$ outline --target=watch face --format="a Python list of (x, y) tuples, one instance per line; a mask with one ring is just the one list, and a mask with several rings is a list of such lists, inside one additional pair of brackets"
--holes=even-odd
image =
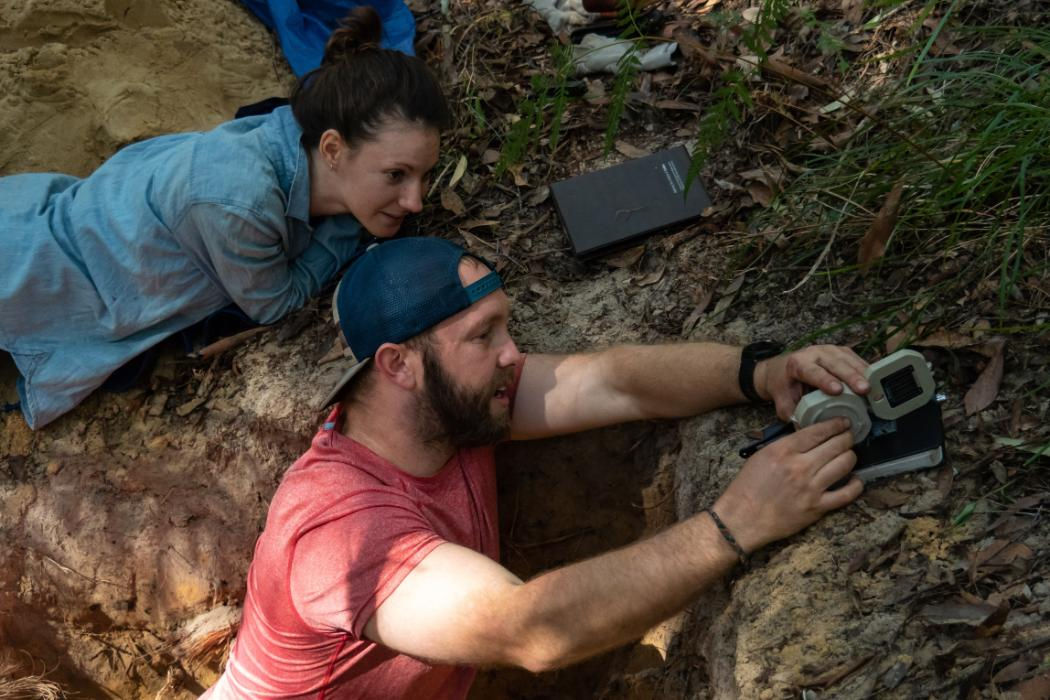
[(745, 347), (743, 352), (745, 356), (755, 359), (764, 359), (778, 355), (784, 350), (781, 344), (771, 341), (759, 341), (750, 344)]

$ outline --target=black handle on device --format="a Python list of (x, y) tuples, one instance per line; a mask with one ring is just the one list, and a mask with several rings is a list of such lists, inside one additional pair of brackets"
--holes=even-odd
[(784, 423), (778, 422), (762, 429), (761, 438), (747, 445), (739, 450), (740, 456), (745, 459), (751, 456), (760, 449), (770, 443), (780, 438), (795, 432), (795, 428), (792, 422), (788, 422)]

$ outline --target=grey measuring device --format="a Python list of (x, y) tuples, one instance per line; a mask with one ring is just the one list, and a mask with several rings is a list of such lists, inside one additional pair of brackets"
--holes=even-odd
[(871, 388), (866, 396), (857, 395), (846, 386), (840, 395), (829, 395), (819, 390), (808, 393), (801, 398), (789, 423), (779, 423), (764, 429), (761, 438), (740, 450), (741, 457), (747, 457), (778, 438), (815, 423), (837, 417), (846, 417), (850, 420), (857, 460), (853, 473), (865, 481), (940, 465), (945, 459), (943, 428), (939, 403), (944, 398), (936, 394), (935, 382), (929, 366), (921, 354), (906, 348), (896, 352), (869, 366), (864, 374)]

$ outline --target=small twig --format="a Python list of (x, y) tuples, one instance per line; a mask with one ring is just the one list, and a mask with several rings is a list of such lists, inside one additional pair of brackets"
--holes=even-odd
[(192, 352), (187, 355), (192, 359), (205, 359), (217, 356), (240, 345), (255, 336), (269, 329), (268, 325), (253, 328), (219, 340), (208, 345), (196, 352)]
[(675, 493), (677, 485), (673, 485), (666, 495), (657, 502), (650, 505), (631, 503), (632, 507), (643, 510), (648, 510), (656, 508), (667, 502)]
[(545, 211), (541, 217), (532, 224), (526, 228), (512, 233), (505, 238), (497, 240), (501, 246), (511, 247), (521, 237), (530, 233), (545, 223), (549, 220), (550, 211)]
[(832, 230), (825, 246), (811, 267), (799, 282), (789, 289), (782, 293), (789, 294), (797, 290), (806, 284), (822, 263), (826, 256), (829, 252), (836, 238), (838, 228), (837, 224)]
[(35, 550), (32, 550), (46, 561), (68, 574), (74, 574), (84, 579), (93, 583), (103, 583), (120, 588), (124, 588), (124, 584), (104, 579), (91, 577), (84, 574), (60, 563), (51, 557), (43, 554)]
[[(839, 211), (841, 218), (837, 219), (826, 244), (817, 259), (809, 270), (797, 284), (783, 293), (788, 294), (793, 292), (800, 288), (809, 280), (819, 267), (829, 252), (836, 238), (841, 221), (846, 217), (846, 213), (844, 209)], [(855, 193), (860, 181), (858, 179), (849, 198), (843, 198), (847, 202), (852, 202), (852, 198)]]
[(567, 252), (571, 250), (570, 246), (569, 247), (556, 248), (546, 249), (541, 251), (533, 252), (524, 257), (529, 260), (535, 259), (553, 254)]

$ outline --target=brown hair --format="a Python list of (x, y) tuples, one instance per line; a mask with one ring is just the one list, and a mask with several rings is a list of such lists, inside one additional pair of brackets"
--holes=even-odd
[(303, 131), (301, 142), (308, 151), (317, 146), (323, 132), (334, 127), (348, 144), (372, 139), (387, 120), (396, 118), (439, 130), (447, 128), (451, 121), (448, 105), (436, 78), (420, 59), (395, 50), (380, 48), (381, 20), (373, 7), (362, 6), (353, 9), (329, 38), (320, 67), (302, 76), (289, 98), (293, 113)]

